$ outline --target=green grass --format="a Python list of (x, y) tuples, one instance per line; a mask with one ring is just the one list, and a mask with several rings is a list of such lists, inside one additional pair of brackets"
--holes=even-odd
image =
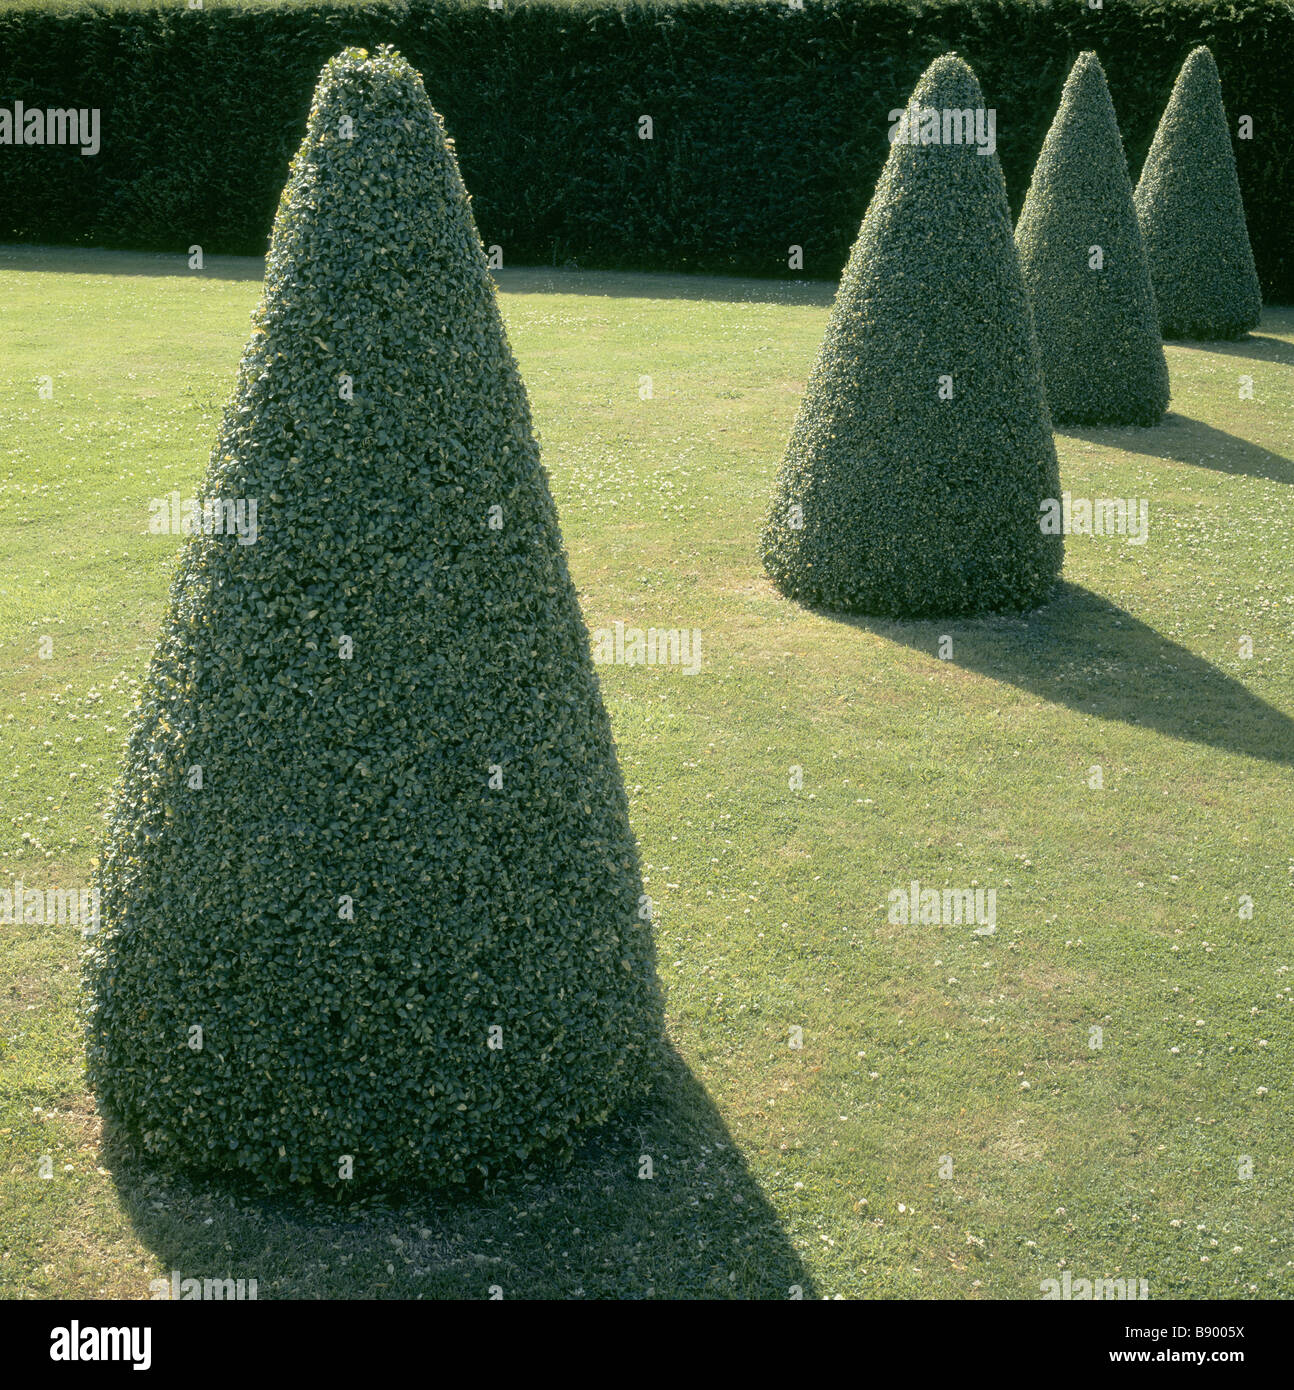
[[(848, 622), (783, 601), (760, 572), (755, 545), (775, 469), (826, 319), (830, 285), (517, 271), (501, 275), (503, 311), (527, 382), (588, 623), (701, 629), (704, 670), (601, 667), (657, 922), (676, 1064), (651, 1112), (609, 1126), (566, 1173), (535, 1173), (465, 1199), (433, 1195), (343, 1209), (300, 1201), (272, 1205), (162, 1177), (100, 1132), (80, 1071), (76, 929), (0, 926), (0, 1297), (146, 1297), (153, 1277), (255, 1277), (264, 1297), (555, 1297), (775, 1296), (1036, 1297), (1045, 1277), (1147, 1277), (1153, 1298), (1294, 1295), (1292, 829), (1294, 578), (1294, 311), (1269, 308), (1259, 334), (1234, 345), (1169, 345), (1173, 413), (1161, 427), (1058, 435), (1064, 487), (1076, 495), (1150, 499), (1150, 542), (1072, 537), (1061, 596), (1036, 617), (941, 624)], [(87, 884), (133, 693), (148, 659), (178, 540), (147, 535), (148, 499), (198, 482), (259, 289), (258, 262), (212, 259), (201, 276), (159, 256), (11, 247), (0, 251), (7, 344), (0, 374), (0, 884)], [(997, 933), (887, 923), (887, 892), (910, 881), (997, 889)]]

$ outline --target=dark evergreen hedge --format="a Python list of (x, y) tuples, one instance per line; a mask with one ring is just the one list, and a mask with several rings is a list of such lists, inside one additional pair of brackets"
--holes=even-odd
[[(194, 242), (213, 252), (261, 253), (291, 153), (301, 138), (313, 83), (322, 64), (348, 43), (394, 42), (422, 73), (455, 141), (485, 241), (502, 245), (507, 262), (786, 274), (789, 245), (804, 247), (804, 274), (838, 275), (886, 155), (884, 112), (901, 105), (932, 58), (953, 48), (972, 63), (999, 118), (1000, 155), (1012, 206), (1017, 211), (1069, 69), (1080, 50), (1095, 49), (1105, 64), (1132, 169), (1138, 171), (1178, 69), (1193, 45), (1207, 42), (1217, 57), (1229, 111), (1254, 117), (1254, 138), (1235, 145), (1253, 245), (1267, 297), (1294, 299), (1294, 224), (1288, 213), (1294, 165), (1294, 12), (1287, 0), (1141, 0), (1090, 9), (1083, 0), (950, 0), (805, 0), (802, 12), (779, 0), (585, 0), (572, 4), (445, 0), (231, 7), (214, 0), (192, 12), (179, 0), (155, 9), (98, 4), (0, 13), (0, 100), (101, 107), (104, 150), (94, 158), (48, 149), (0, 148), (0, 239), (87, 242), (182, 252)], [(642, 114), (654, 116), (654, 140), (637, 138)]]
[(1151, 426), (1161, 419), (1169, 399), (1169, 378), (1148, 265), (1115, 114), (1098, 57), (1089, 51), (1079, 57), (1066, 84), (1061, 104), (1046, 140), (1016, 230), (1022, 272), (1030, 297), (1041, 354), (1050, 414), (1055, 424)]
[(1233, 339), (1258, 326), (1262, 304), (1216, 66), (1207, 46), (1194, 50), (1183, 67), (1157, 131), (1135, 195), (1148, 254), (1163, 335), (1170, 338)]
[(258, 499), (257, 538), (197, 534), (187, 540), (129, 744), (101, 868), (102, 926), (89, 955), (88, 1072), (102, 1109), (170, 1164), (238, 1170), (266, 1184), (344, 1181), (348, 1154), (357, 1185), (410, 1177), (452, 1182), (570, 1147), (578, 1133), (647, 1089), (664, 1028), (648, 918), (612, 737), (520, 379), (458, 169), (417, 74), (395, 55), (346, 52), (327, 67), (275, 221), (264, 294), (204, 483), (205, 498)]
[[(973, 144), (895, 142), (847, 265), (777, 480), (761, 548), (766, 570), (784, 594), (829, 609), (908, 619), (1030, 610), (1048, 599), (1061, 568), (1063, 539), (1040, 532), (1040, 506), (1060, 496), (1057, 464), (1027, 295), (1021, 277), (999, 162)], [(912, 105), (939, 113), (979, 110), (985, 104), (973, 72), (954, 54), (934, 61), (912, 95)]]

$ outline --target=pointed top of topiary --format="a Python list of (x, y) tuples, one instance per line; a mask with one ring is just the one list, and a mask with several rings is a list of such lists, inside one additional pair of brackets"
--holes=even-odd
[[(983, 93), (976, 75), (964, 59), (954, 51), (938, 56), (927, 68), (913, 90), (905, 109), (908, 113), (933, 112), (939, 115), (938, 123), (922, 127), (919, 114), (909, 116), (900, 133), (904, 138), (895, 139), (896, 130), (892, 128), (890, 133), (893, 146), (891, 161), (906, 165), (909, 175), (922, 168), (923, 156), (936, 146), (943, 150), (945, 159), (976, 154), (975, 139), (945, 140), (943, 112), (985, 112)], [(950, 129), (954, 136), (962, 133), (955, 122)]]
[(1095, 51), (1087, 50), (1079, 55), (1068, 74), (1057, 110), (1042, 147), (1033, 178), (1048, 180), (1063, 172), (1072, 179), (1083, 177), (1095, 188), (1109, 175), (1110, 167), (1121, 172), (1125, 183), (1128, 179), (1126, 161), (1104, 70)]
[(456, 161), (416, 72), (394, 53), (348, 50), (326, 66), (275, 222), (264, 294), (203, 484), (204, 498), (256, 505), (257, 535), (197, 534), (187, 540), (127, 751), (100, 869), (102, 927), (89, 956), (88, 1072), (103, 1109), (158, 1159), (245, 1173), (263, 1184), (461, 1180), (569, 1150), (579, 1132), (646, 1091), (661, 1038), (661, 1007), (636, 855), (612, 738), (526, 402)]
[(1056, 458), (1043, 396), (1037, 349), (1013, 241), (1002, 171), (994, 152), (995, 124), (972, 71), (959, 56), (946, 53), (929, 66), (904, 109), (891, 112), (890, 153), (845, 270), (777, 481), (761, 544), (765, 568), (786, 595), (834, 609), (885, 616), (927, 617), (1029, 609), (1048, 598), (1061, 564), (1061, 538), (1039, 531), (1040, 503), (1059, 495)]
[(1261, 294), (1252, 254), (1217, 67), (1210, 49), (1202, 45), (1192, 50), (1178, 75), (1142, 170), (1135, 197), (1150, 264), (1163, 337), (1205, 339), (1235, 339), (1257, 325), (1261, 315)]
[(1030, 295), (1052, 419), (1058, 424), (1154, 424), (1162, 415), (1169, 399), (1169, 382), (1147, 262), (1114, 109), (1099, 58), (1091, 51), (1081, 54), (1068, 75), (1057, 112), (1041, 150), (1016, 231), (1023, 276)]
[(1075, 60), (1067, 77), (1058, 112), (1069, 105), (1089, 100), (1095, 103), (1110, 102), (1111, 112), (1113, 107), (1109, 95), (1107, 77), (1096, 50), (1083, 50)]
[[(316, 293), (324, 294), (332, 317), (357, 329), (394, 310), (422, 328), (434, 319), (419, 304), (388, 300), (380, 286), (387, 275), (397, 289), (400, 278), (436, 271), (432, 287), (442, 308), (473, 283), (484, 293), (489, 286), (488, 268), (450, 141), (428, 99), (419, 73), (399, 54), (385, 46), (373, 53), (349, 47), (325, 65), (315, 91), (303, 143), (293, 160), (274, 225), (267, 261), (264, 304), (287, 300), (294, 305)], [(417, 353), (416, 340), (405, 345)]]
[(911, 101), (934, 105), (937, 99), (950, 99), (967, 98), (973, 101), (982, 99), (980, 84), (972, 68), (956, 51), (950, 51), (935, 58), (924, 71), (912, 93)]
[(1210, 48), (1206, 45), (1200, 44), (1190, 51), (1180, 71), (1178, 80), (1189, 82), (1200, 80), (1205, 82), (1218, 81), (1220, 91), (1220, 81), (1215, 60)]

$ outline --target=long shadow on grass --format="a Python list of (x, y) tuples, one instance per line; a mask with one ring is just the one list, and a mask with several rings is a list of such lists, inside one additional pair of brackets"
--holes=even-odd
[[(342, 1204), (333, 1196), (268, 1199), (192, 1176), (162, 1174), (142, 1159), (119, 1133), (105, 1138), (105, 1160), (140, 1241), (183, 1279), (257, 1279), (257, 1298), (369, 1298), (486, 1299), (496, 1285), (506, 1298), (738, 1298), (787, 1299), (795, 1287), (814, 1298), (812, 1282), (703, 1088), (672, 1050), (653, 1101), (642, 1113), (599, 1130), (567, 1168), (517, 1177), (474, 1192), (403, 1193)], [(652, 1177), (642, 1177), (644, 1156), (651, 1159)]]
[(831, 616), (934, 655), (943, 634), (952, 636), (952, 663), (1098, 718), (1119, 720), (1182, 739), (1288, 766), (1294, 764), (1294, 721), (1250, 692), (1245, 686), (1102, 597), (1078, 585), (1062, 583), (1053, 602), (1028, 616), (909, 623)]
[(171, 254), (84, 247), (53, 247), (21, 244), (0, 247), (0, 272), (26, 272), (86, 275), (118, 275), (148, 277), (183, 277), (195, 280), (205, 279), (259, 281), (264, 278), (264, 258), (217, 255), (205, 256), (202, 270), (190, 269), (187, 254)]
[(1169, 413), (1160, 424), (1152, 428), (1128, 428), (1060, 429), (1057, 433), (1083, 439), (1098, 445), (1175, 461), (1234, 475), (1249, 475), (1283, 483), (1294, 483), (1294, 461), (1225, 431), (1176, 413)]
[[(1170, 340), (1168, 345), (1215, 355), (1235, 357), (1290, 366), (1294, 366), (1294, 345), (1267, 333), (1255, 332), (1233, 341)], [(1289, 314), (1285, 311), (1272, 321), (1264, 322), (1264, 327), (1290, 331)]]
[[(819, 306), (830, 307), (837, 289), (836, 281), (795, 279), (756, 279), (728, 276), (665, 272), (613, 271), (542, 267), (507, 267), (493, 273), (502, 292), (532, 294), (542, 293), (654, 299)], [(0, 247), (0, 272), (26, 272), (258, 281), (264, 278), (264, 257), (208, 255), (201, 271), (189, 268), (187, 255), (81, 247), (55, 247), (15, 244)]]
[(836, 281), (814, 280), (760, 280), (736, 277), (659, 272), (629, 272), (551, 268), (510, 267), (494, 272), (499, 289), (511, 293), (551, 293), (636, 298), (830, 307), (837, 290)]

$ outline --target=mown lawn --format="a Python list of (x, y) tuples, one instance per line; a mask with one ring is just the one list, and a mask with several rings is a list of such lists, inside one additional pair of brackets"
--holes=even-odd
[[(914, 624), (844, 621), (785, 602), (762, 576), (755, 545), (773, 474), (824, 324), (833, 287), (659, 276), (506, 271), (499, 277), (509, 331), (527, 381), (588, 624), (700, 629), (703, 668), (601, 667), (657, 921), (676, 1062), (651, 1112), (610, 1126), (565, 1173), (536, 1173), (475, 1194), (362, 1205), (268, 1203), (163, 1177), (102, 1136), (81, 1076), (76, 929), (0, 925), (0, 1297), (145, 1297), (160, 1276), (257, 1278), (259, 1297), (665, 1297), (1034, 1297), (1049, 1276), (1147, 1278), (1152, 1297), (1294, 1296), (1294, 948), (1294, 462), (1294, 310), (1269, 308), (1259, 333), (1232, 345), (1169, 345), (1173, 414), (1160, 428), (1058, 435), (1064, 487), (1077, 496), (1148, 498), (1150, 539), (1072, 537), (1059, 598), (1033, 618)], [(176, 256), (0, 248), (0, 544), (0, 887), (87, 885), (130, 707), (163, 607), (178, 538), (148, 535), (148, 499), (197, 484), (259, 290), (259, 262), (213, 258), (199, 275)], [(887, 921), (888, 891), (910, 882), (997, 890), (997, 932)]]

